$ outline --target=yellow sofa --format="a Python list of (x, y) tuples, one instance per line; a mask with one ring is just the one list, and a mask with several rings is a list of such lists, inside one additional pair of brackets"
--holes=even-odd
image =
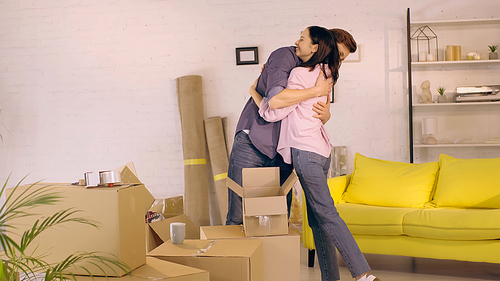
[[(500, 158), (488, 159), (459, 159), (441, 154), (439, 161), (420, 164), (412, 164), (374, 159), (356, 153), (353, 174), (329, 179), (328, 184), (340, 215), (346, 223), (363, 253), (481, 262), (500, 263)], [(314, 265), (314, 243), (311, 230), (307, 220), (307, 208), (303, 208), (303, 246), (309, 249), (309, 266)]]

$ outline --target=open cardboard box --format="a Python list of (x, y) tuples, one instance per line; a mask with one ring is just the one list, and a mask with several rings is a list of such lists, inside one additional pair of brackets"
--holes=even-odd
[[(209, 281), (210, 279), (208, 271), (182, 265), (150, 257), (147, 258), (147, 263), (131, 272), (130, 275), (125, 275), (123, 277), (111, 279), (116, 281), (148, 281), (155, 280), (178, 281)], [(102, 277), (96, 277), (92, 278), (88, 276), (77, 276), (76, 281), (107, 281), (111, 280), (110, 278)]]
[[(121, 168), (122, 185), (111, 187), (105, 187), (87, 188), (83, 185), (74, 185), (62, 183), (37, 183), (38, 187), (49, 185), (63, 197), (60, 202), (53, 205), (41, 205), (32, 211), (38, 215), (20, 218), (12, 222), (18, 229), (7, 228), (10, 236), (20, 239), (20, 234), (32, 226), (37, 218), (49, 216), (61, 210), (71, 208), (82, 211), (76, 215), (98, 222), (99, 229), (85, 224), (71, 223), (45, 230), (31, 245), (28, 251), (36, 249), (36, 253), (48, 255), (43, 259), (50, 263), (60, 262), (70, 255), (78, 251), (108, 253), (115, 256), (120, 260), (128, 265), (132, 270), (146, 263), (146, 251), (144, 226), (146, 213), (154, 199), (154, 198), (133, 172), (133, 165), (129, 163)], [(120, 270), (114, 271), (103, 266), (107, 275), (112, 276), (121, 276), (127, 273)], [(95, 275), (104, 275), (100, 269), (90, 264), (83, 264)], [(81, 269), (76, 268), (71, 270), (75, 274), (87, 275), (88, 273)], [(19, 186), (16, 194), (20, 193), (30, 185)], [(13, 190), (9, 189), (8, 194)]]
[(172, 262), (209, 271), (211, 281), (259, 281), (263, 280), (263, 252), (262, 241), (257, 239), (226, 239), (222, 240), (184, 240), (184, 244), (172, 244), (169, 240), (147, 254), (149, 257), (153, 257)]
[(183, 214), (165, 218), (162, 220), (153, 222), (146, 225), (146, 249), (148, 253), (166, 241), (170, 240), (170, 223), (175, 222), (182, 222), (186, 223), (186, 232), (185, 239), (199, 239), (200, 232), (198, 228), (186, 215)]
[(293, 186), (297, 179), (297, 175), (293, 171), (281, 187), (280, 184), (279, 167), (266, 167), (264, 168), (244, 168), (242, 171), (242, 186), (241, 186), (228, 177), (227, 180), (227, 186), (240, 196), (242, 197), (243, 207), (243, 223), (246, 237), (255, 236), (280, 235), (288, 234), (288, 218), (287, 211), (286, 196)]
[(156, 199), (153, 204), (148, 211), (152, 211), (161, 214), (165, 216), (170, 216), (182, 214), (184, 213), (183, 198), (183, 196), (177, 196), (173, 197), (159, 199)]
[[(287, 235), (256, 237), (249, 237), (245, 239), (257, 239), (263, 242), (264, 281), (274, 281), (279, 280), (296, 281), (300, 281), (300, 235), (293, 230)], [(215, 240), (218, 239), (241, 239), (246, 237), (241, 226), (233, 225), (225, 226), (204, 226), (200, 227), (200, 235), (201, 239)]]

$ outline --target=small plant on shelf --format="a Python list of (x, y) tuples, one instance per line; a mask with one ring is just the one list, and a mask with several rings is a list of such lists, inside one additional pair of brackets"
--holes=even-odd
[(445, 87), (440, 86), (440, 87), (437, 88), (437, 90), (439, 94), (438, 99), (438, 103), (446, 103), (446, 96), (444, 96), (445, 91)]
[(445, 91), (445, 87), (441, 87), (443, 86), (439, 87), (438, 88), (437, 90), (440, 96), (443, 96)]
[(490, 50), (489, 57), (490, 61), (492, 59), (498, 59), (498, 53), (496, 51), (498, 47), (497, 45), (491, 44), (493, 45), (488, 45), (489, 50)]

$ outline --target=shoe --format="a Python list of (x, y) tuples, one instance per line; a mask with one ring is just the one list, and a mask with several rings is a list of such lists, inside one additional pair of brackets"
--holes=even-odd
[(367, 274), (365, 275), (356, 281), (380, 281), (380, 279), (370, 274)]
[(380, 279), (372, 275), (367, 275), (365, 276), (367, 281), (380, 281)]

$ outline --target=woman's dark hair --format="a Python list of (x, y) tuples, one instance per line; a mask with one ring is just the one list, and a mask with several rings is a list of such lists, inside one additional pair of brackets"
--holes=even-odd
[(338, 49), (337, 42), (336, 38), (332, 36), (328, 30), (322, 27), (316, 26), (308, 26), (309, 35), (313, 43), (318, 45), (318, 50), (314, 54), (307, 62), (304, 62), (299, 66), (304, 67), (308, 67), (311, 71), (315, 68), (317, 64), (322, 64), (321, 67), (326, 79), (328, 76), (324, 69), (326, 64), (330, 70), (331, 74), (329, 77), (333, 77), (333, 81), (335, 84), (339, 76), (338, 72), (340, 65), (340, 57)]

